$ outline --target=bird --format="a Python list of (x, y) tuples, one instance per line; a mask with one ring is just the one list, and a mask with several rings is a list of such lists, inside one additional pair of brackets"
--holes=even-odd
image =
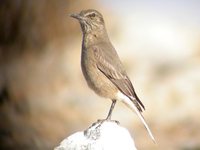
[(135, 112), (142, 122), (147, 130), (151, 138), (155, 143), (155, 139), (142, 114), (145, 109), (145, 107), (137, 95), (132, 84), (120, 59), (115, 49), (110, 40), (106, 29), (104, 20), (102, 14), (96, 10), (92, 9), (86, 9), (88, 10), (83, 10), (79, 13), (73, 13), (69, 15), (78, 20), (80, 24), (82, 32), (83, 37), (82, 38), (81, 66), (82, 72), (89, 87), (98, 95), (105, 98), (113, 100), (110, 107), (109, 112), (105, 120), (111, 120), (111, 116), (114, 108), (117, 101), (121, 101), (133, 111)]

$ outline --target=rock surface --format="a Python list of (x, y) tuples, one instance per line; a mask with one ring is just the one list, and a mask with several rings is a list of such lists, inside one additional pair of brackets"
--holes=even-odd
[(134, 141), (131, 136), (127, 129), (121, 126), (115, 122), (109, 122), (107, 121), (101, 122), (100, 121), (95, 123), (90, 127), (84, 131), (77, 132), (71, 135), (62, 141), (59, 146), (54, 149), (55, 150), (113, 150), (136, 150), (135, 146)]

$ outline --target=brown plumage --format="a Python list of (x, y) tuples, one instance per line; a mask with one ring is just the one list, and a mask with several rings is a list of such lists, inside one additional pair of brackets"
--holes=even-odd
[(94, 92), (103, 97), (108, 98), (112, 100), (112, 104), (108, 115), (106, 119), (109, 120), (111, 119), (111, 114), (117, 100), (121, 101), (134, 111), (135, 111), (138, 116), (148, 131), (151, 138), (155, 141), (153, 136), (141, 113), (145, 108), (143, 104), (138, 97), (129, 78), (128, 77), (123, 65), (122, 64), (117, 53), (111, 43), (107, 34), (105, 26), (103, 17), (98, 11), (91, 9), (87, 10), (83, 10), (78, 14), (73, 14), (70, 16), (77, 19), (80, 23), (83, 35), (82, 47), (81, 60), (81, 65), (83, 74), (86, 80), (88, 85)]
[[(135, 92), (132, 84), (123, 68), (122, 63), (118, 60), (120, 60), (115, 50), (113, 48), (112, 54), (110, 50), (109, 52), (111, 53), (105, 53), (107, 52), (106, 49), (111, 49), (114, 47), (109, 47), (109, 45), (108, 44), (104, 44), (104, 46), (98, 47), (94, 47), (95, 54), (97, 63), (97, 67), (111, 82), (124, 94), (130, 98), (130, 100), (132, 100), (140, 112), (142, 112), (142, 108), (145, 109), (144, 105), (142, 103), (138, 97)], [(112, 57), (113, 57), (113, 59), (109, 59)], [(134, 98), (136, 99), (132, 99), (132, 97)], [(110, 55), (112, 56), (109, 56)]]

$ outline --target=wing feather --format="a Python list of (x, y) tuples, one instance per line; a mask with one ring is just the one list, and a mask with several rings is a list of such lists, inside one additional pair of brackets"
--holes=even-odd
[[(131, 99), (136, 106), (140, 112), (142, 112), (142, 108), (145, 109), (144, 105), (142, 103), (136, 94), (136, 93), (131, 82), (126, 73), (123, 67), (115, 50), (111, 51), (111, 53), (106, 53), (106, 50), (99, 49), (99, 47), (94, 47), (95, 57), (97, 61), (97, 68), (113, 83), (120, 91)], [(109, 55), (115, 55), (114, 57), (110, 57)], [(113, 58), (113, 60), (109, 59), (112, 58)]]

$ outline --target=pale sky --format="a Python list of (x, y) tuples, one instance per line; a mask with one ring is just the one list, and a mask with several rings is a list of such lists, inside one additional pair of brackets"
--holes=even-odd
[(102, 0), (103, 3), (112, 9), (116, 11), (116, 13), (123, 13), (125, 14), (139, 11), (142, 12), (149, 12), (157, 14), (161, 14), (165, 17), (174, 17), (174, 18), (182, 20), (182, 19), (186, 21), (187, 19), (200, 24), (200, 1), (198, 0), (165, 0), (167, 1), (161, 0), (140, 0), (142, 1), (136, 0), (124, 0), (126, 1), (118, 0)]
[(153, 57), (152, 59), (163, 59), (159, 56), (163, 54), (166, 58), (169, 57), (169, 59), (183, 59), (188, 56), (192, 55), (198, 50), (200, 35), (200, 0), (166, 0), (168, 1), (160, 0), (128, 0), (124, 1), (118, 0), (105, 0), (101, 1), (106, 8), (114, 12), (114, 16), (118, 19), (119, 32), (121, 37), (120, 42), (116, 42), (116, 44), (121, 43), (117, 46), (127, 50), (127, 56), (132, 52), (134, 55), (147, 56), (148, 58)]

